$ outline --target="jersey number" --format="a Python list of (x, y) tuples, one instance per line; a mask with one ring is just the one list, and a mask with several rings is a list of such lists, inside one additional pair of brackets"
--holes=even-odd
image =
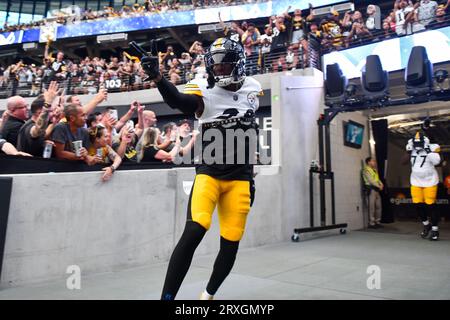
[[(423, 167), (424, 164), (427, 156), (425, 155), (426, 156), (421, 156), (419, 157), (423, 158), (422, 162), (420, 166), (421, 167)], [(413, 160), (413, 162), (412, 166), (414, 166), (416, 161), (417, 156), (412, 156)]]

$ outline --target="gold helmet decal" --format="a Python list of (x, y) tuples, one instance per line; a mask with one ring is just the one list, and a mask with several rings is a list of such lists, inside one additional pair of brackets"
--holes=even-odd
[(224, 42), (224, 38), (219, 38), (215, 40), (213, 44), (213, 46), (216, 50), (217, 49), (223, 46)]
[(420, 140), (420, 132), (418, 131), (417, 130), (414, 140)]

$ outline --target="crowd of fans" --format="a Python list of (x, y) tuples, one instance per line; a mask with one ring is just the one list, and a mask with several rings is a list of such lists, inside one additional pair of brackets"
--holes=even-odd
[[(41, 93), (51, 81), (57, 81), (60, 86), (66, 89), (67, 94), (92, 94), (97, 93), (100, 87), (104, 87), (111, 92), (136, 90), (154, 87), (153, 82), (145, 81), (146, 77), (141, 67), (139, 58), (131, 55), (125, 51), (121, 57), (111, 57), (107, 59), (96, 57), (87, 57), (79, 61), (67, 59), (62, 51), (58, 51), (55, 57), (47, 53), (47, 45), (42, 65), (31, 64), (27, 65), (21, 60), (17, 63), (4, 68), (0, 66), (0, 94), (6, 97), (17, 94), (28, 96), (35, 96)], [(165, 76), (175, 84), (185, 83), (194, 78), (207, 76), (203, 60), (204, 48), (200, 42), (195, 42), (189, 51), (182, 53), (180, 57), (175, 53), (172, 46), (168, 46), (166, 52), (159, 53), (162, 71)]]
[(131, 6), (124, 6), (120, 9), (112, 7), (106, 6), (101, 10), (86, 9), (86, 10), (74, 6), (56, 12), (53, 17), (46, 19), (39, 20), (28, 23), (9, 25), (6, 22), (2, 28), (0, 28), (0, 32), (9, 32), (34, 28), (38, 28), (47, 24), (55, 22), (60, 25), (64, 25), (86, 21), (134, 17), (138, 16), (165, 13), (172, 11), (183, 11), (214, 6), (225, 6), (269, 1), (267, 0), (165, 0), (159, 1), (145, 0), (145, 2), (140, 4), (137, 3)]
[[(156, 127), (157, 121), (155, 113), (147, 109), (137, 101), (132, 102), (127, 113), (119, 118), (116, 108), (108, 107), (102, 112), (95, 112), (96, 107), (107, 98), (107, 90), (101, 89), (88, 104), (82, 105), (77, 95), (64, 96), (56, 81), (52, 81), (46, 90), (33, 101), (30, 107), (22, 96), (11, 96), (7, 101), (7, 109), (0, 120), (0, 149), (2, 153), (25, 156), (53, 158), (75, 161), (82, 161), (91, 166), (98, 164), (103, 165), (104, 174), (101, 178), (105, 181), (110, 179), (115, 170), (124, 162), (133, 163), (143, 162), (150, 163), (174, 162), (177, 157), (187, 157), (193, 161), (192, 148), (198, 132), (191, 129), (191, 124), (189, 120), (182, 120), (178, 124), (168, 123), (160, 130)], [(137, 124), (131, 120), (137, 116)]]

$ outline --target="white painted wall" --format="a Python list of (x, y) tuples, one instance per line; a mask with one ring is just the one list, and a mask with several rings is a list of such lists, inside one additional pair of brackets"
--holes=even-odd
[[(369, 144), (367, 135), (368, 125), (367, 123), (368, 119), (359, 112), (347, 113), (338, 115), (332, 122), (330, 126), (331, 135), (332, 153), (332, 168), (335, 174), (336, 208), (336, 223), (349, 223), (350, 229), (359, 229), (363, 227), (363, 207), (361, 193), (362, 188), (360, 174), (365, 158), (369, 156)], [(356, 149), (343, 145), (343, 121), (352, 120), (365, 125), (364, 139), (363, 144), (361, 149)]]

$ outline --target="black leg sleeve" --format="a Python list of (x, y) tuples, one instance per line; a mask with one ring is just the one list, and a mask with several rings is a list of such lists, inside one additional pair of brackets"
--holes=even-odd
[(194, 253), (197, 247), (206, 233), (206, 229), (196, 222), (191, 221), (187, 221), (184, 231), (172, 254), (169, 264), (161, 297), (162, 300), (173, 300), (175, 297), (190, 267)]
[(214, 295), (227, 276), (228, 276), (234, 264), (238, 249), (239, 245), (239, 241), (230, 241), (225, 239), (221, 237), (220, 250), (215, 262), (212, 274), (206, 289), (209, 294)]
[(418, 213), (420, 217), (422, 222), (426, 221), (428, 218), (428, 213), (426, 208), (426, 204), (424, 203), (418, 203), (417, 206)]
[(437, 204), (432, 204), (434, 205), (430, 205), (426, 206), (428, 207), (429, 214), (431, 217), (432, 226), (438, 226), (440, 219), (440, 213), (436, 205)]

